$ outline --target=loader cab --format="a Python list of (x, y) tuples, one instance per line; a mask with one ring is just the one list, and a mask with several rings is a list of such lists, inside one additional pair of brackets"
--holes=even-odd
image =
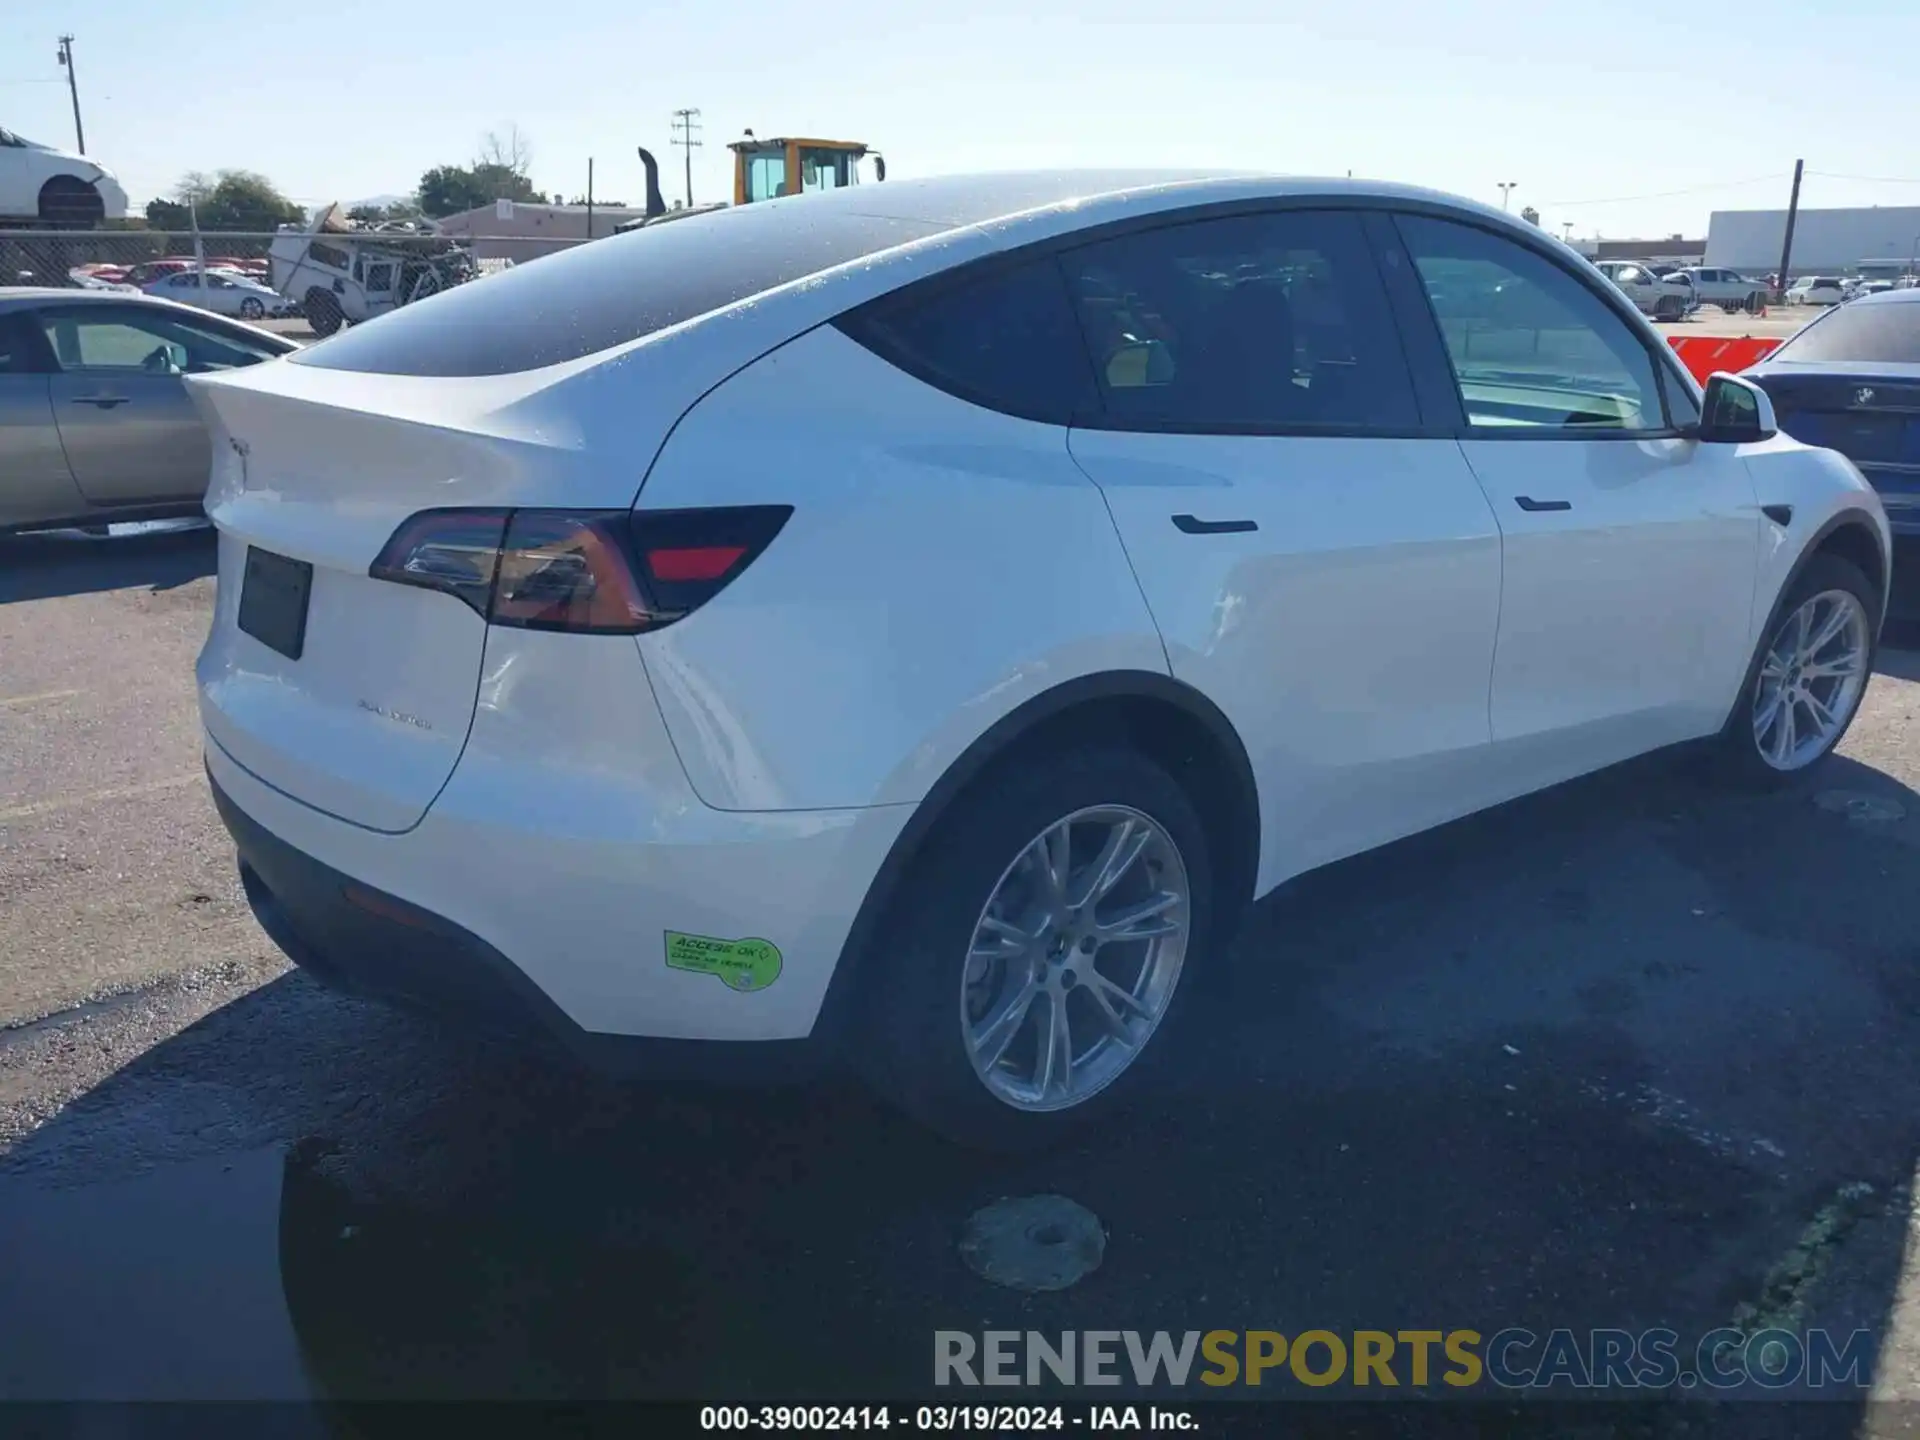
[(859, 166), (861, 159), (872, 156), (877, 180), (885, 180), (884, 160), (878, 153), (857, 142), (780, 138), (761, 140), (749, 134), (746, 139), (729, 144), (735, 155), (734, 203), (738, 205), (788, 195), (843, 188), (860, 182)]

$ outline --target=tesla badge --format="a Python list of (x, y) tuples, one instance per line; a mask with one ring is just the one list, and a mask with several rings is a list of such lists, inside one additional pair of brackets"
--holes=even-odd
[(1853, 398), (1855, 405), (1865, 407), (1871, 404), (1875, 395), (1875, 391), (1867, 386), (1855, 390)]

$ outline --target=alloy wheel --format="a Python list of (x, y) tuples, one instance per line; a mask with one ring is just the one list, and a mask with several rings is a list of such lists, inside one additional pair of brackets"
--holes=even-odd
[(1763, 761), (1775, 771), (1788, 772), (1803, 768), (1829, 751), (1851, 719), (1866, 686), (1871, 627), (1860, 599), (1847, 590), (1833, 589), (1814, 594), (1791, 613), (1778, 628), (1762, 661), (1753, 697), (1752, 726), (1755, 744)]
[(1023, 1111), (1059, 1111), (1079, 1105), (1107, 1087), (1136, 1060), (1169, 1008), (1187, 951), (1192, 899), (1186, 866), (1174, 841), (1157, 821), (1130, 806), (1105, 805), (1081, 809), (1052, 823), (1024, 847), (1002, 874), (976, 921), (962, 977), (961, 1033), (976, 1074), (996, 1099)]

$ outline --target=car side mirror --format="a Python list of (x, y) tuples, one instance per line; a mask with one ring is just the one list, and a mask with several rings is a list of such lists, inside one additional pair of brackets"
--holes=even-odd
[(1705, 443), (1737, 444), (1756, 443), (1772, 438), (1779, 431), (1770, 398), (1760, 386), (1725, 372), (1716, 372), (1710, 376), (1704, 391), (1701, 419), (1695, 437)]

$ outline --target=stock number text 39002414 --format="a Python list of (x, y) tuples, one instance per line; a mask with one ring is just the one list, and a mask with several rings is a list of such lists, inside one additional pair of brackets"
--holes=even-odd
[(1000, 1433), (1007, 1431), (1061, 1432), (1072, 1425), (1063, 1406), (933, 1405), (891, 1407), (883, 1405), (806, 1405), (802, 1406), (702, 1406), (699, 1427), (704, 1431), (810, 1431), (886, 1431), (897, 1427), (912, 1432), (949, 1433), (955, 1432)]

